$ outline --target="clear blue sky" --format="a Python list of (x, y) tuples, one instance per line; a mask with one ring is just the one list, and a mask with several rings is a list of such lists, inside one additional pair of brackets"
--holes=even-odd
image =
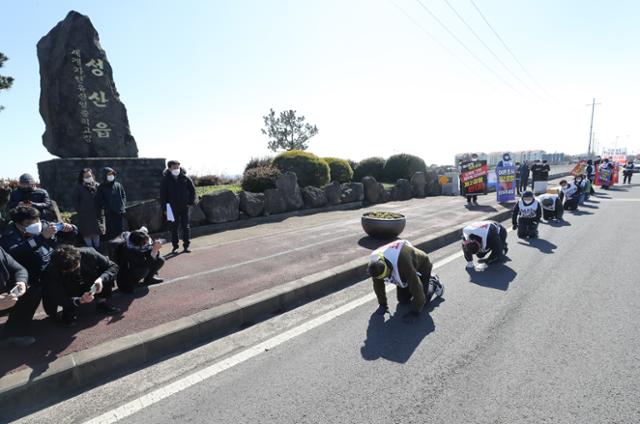
[[(392, 0), (410, 16), (413, 22), (388, 0), (345, 0), (111, 1), (25, 1), (4, 3), (0, 39), (0, 48), (10, 59), (0, 73), (16, 77), (13, 89), (0, 95), (0, 103), (7, 107), (0, 115), (0, 140), (3, 161), (0, 176), (15, 176), (24, 171), (36, 172), (35, 162), (51, 158), (40, 142), (44, 127), (38, 111), (39, 81), (36, 42), (72, 9), (91, 17), (114, 71), (115, 82), (126, 106), (141, 156), (179, 158), (193, 172), (239, 173), (249, 157), (268, 154), (261, 118), (270, 109), (296, 109), (319, 127), (321, 133), (311, 141), (310, 150), (318, 154), (359, 159), (369, 156), (406, 152), (422, 155), (428, 163), (451, 163), (455, 152), (473, 150), (514, 150), (538, 148), (576, 153), (587, 150), (589, 110), (585, 105), (595, 96), (603, 104), (597, 108), (595, 129), (600, 144), (613, 146), (618, 135), (619, 146), (640, 150), (640, 125), (636, 112), (640, 91), (637, 47), (640, 43), (640, 1), (532, 0), (475, 0), (476, 4), (544, 90), (534, 85), (499, 43), (468, 0), (448, 0), (460, 14), (518, 77), (534, 88), (535, 95), (509, 74), (471, 33), (442, 0), (421, 1), (479, 57), (521, 93), (514, 92), (476, 61), (415, 0)], [(457, 59), (426, 35), (413, 21), (434, 35)]]

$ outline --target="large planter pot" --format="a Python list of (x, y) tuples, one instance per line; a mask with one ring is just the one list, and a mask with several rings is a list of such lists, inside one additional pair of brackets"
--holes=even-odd
[(399, 214), (392, 214), (397, 217), (383, 218), (369, 215), (376, 213), (364, 213), (360, 221), (365, 232), (370, 236), (374, 238), (385, 239), (389, 239), (396, 238), (404, 230), (406, 223), (406, 216)]

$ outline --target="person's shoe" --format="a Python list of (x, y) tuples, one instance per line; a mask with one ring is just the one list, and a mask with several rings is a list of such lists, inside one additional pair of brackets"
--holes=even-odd
[(383, 316), (390, 311), (387, 305), (379, 305), (379, 306), (374, 313), (375, 315), (382, 316)]
[(402, 317), (402, 321), (407, 324), (411, 324), (415, 323), (418, 319), (420, 314), (414, 311), (411, 311), (407, 313)]
[(120, 309), (112, 305), (107, 302), (101, 302), (97, 303), (96, 308), (98, 311), (108, 315), (114, 315), (120, 313)]
[(161, 282), (165, 281), (161, 278), (155, 276), (151, 276), (151, 277), (144, 280), (144, 283), (148, 285), (163, 283)]
[(443, 296), (444, 292), (444, 287), (442, 283), (439, 283), (436, 287), (434, 292), (436, 297), (440, 298)]
[(24, 348), (28, 347), (32, 345), (36, 342), (35, 338), (31, 336), (13, 336), (0, 340), (0, 347), (11, 347)]
[(183, 253), (190, 253), (193, 251), (187, 246), (186, 245), (183, 249)]
[(178, 246), (174, 246), (172, 249), (171, 254), (175, 255), (176, 254), (178, 253), (179, 248)]

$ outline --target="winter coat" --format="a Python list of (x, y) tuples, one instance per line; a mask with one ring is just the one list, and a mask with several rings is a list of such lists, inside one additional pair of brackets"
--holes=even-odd
[(82, 236), (90, 236), (102, 234), (103, 219), (101, 211), (98, 205), (97, 192), (99, 184), (87, 185), (81, 183), (76, 185), (72, 197), (73, 205), (78, 215), (78, 225), (79, 231)]
[(191, 178), (186, 174), (186, 170), (181, 167), (179, 176), (175, 177), (171, 174), (170, 170), (166, 169), (163, 174), (163, 178), (161, 183), (160, 198), (162, 207), (166, 209), (166, 203), (169, 203), (173, 212), (178, 213), (184, 211), (190, 206), (195, 204), (196, 198), (195, 186)]
[(97, 193), (97, 199), (99, 208), (104, 209), (105, 214), (118, 215), (123, 215), (126, 210), (126, 194), (122, 185), (117, 181), (110, 182), (106, 181), (106, 173), (103, 169), (103, 183), (98, 186)]
[(23, 282), (27, 283), (28, 279), (28, 274), (25, 268), (21, 265), (12, 257), (1, 248), (0, 249), (0, 293), (8, 292), (14, 287), (17, 282)]
[(9, 201), (7, 205), (7, 209), (12, 209), (18, 206), (20, 202), (30, 201), (32, 206), (39, 211), (43, 219), (47, 219), (48, 214), (51, 207), (51, 201), (47, 191), (41, 188), (35, 188), (31, 190), (26, 190), (22, 188), (17, 188), (11, 192)]

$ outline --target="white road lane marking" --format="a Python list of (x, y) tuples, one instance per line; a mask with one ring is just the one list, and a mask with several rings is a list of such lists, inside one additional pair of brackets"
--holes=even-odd
[[(139, 412), (143, 409), (197, 384), (222, 372), (257, 356), (313, 329), (318, 327), (367, 303), (376, 299), (375, 294), (371, 293), (348, 303), (327, 313), (284, 332), (256, 345), (163, 387), (154, 390), (149, 393), (97, 417), (85, 422), (85, 424), (111, 424)], [(433, 269), (437, 269), (463, 256), (461, 252), (457, 252), (435, 263)], [(388, 284), (386, 291), (390, 292), (396, 287)]]

